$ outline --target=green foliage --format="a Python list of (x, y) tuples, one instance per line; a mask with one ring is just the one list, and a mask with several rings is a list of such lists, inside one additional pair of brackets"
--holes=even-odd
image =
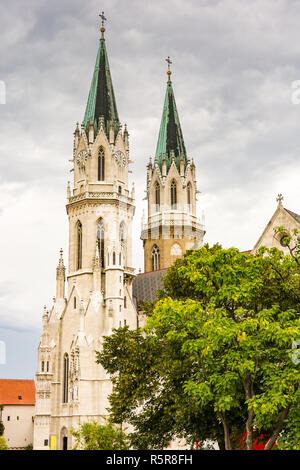
[(126, 434), (120, 429), (110, 423), (105, 425), (101, 425), (95, 421), (88, 423), (84, 423), (77, 429), (72, 429), (71, 432), (75, 439), (75, 443), (74, 450), (128, 450), (129, 446)]
[(0, 436), (3, 436), (4, 433), (5, 427), (2, 421), (0, 421)]
[[(285, 256), (280, 250), (261, 248), (257, 254), (242, 253), (233, 248), (226, 250), (217, 245), (211, 248), (206, 245), (199, 250), (189, 252), (183, 260), (177, 260), (164, 277), (164, 288), (159, 294), (159, 299), (155, 304), (147, 306), (148, 321), (144, 331), (130, 331), (126, 328), (115, 330), (112, 336), (106, 338), (103, 349), (98, 355), (97, 361), (113, 376), (114, 389), (110, 399), (112, 419), (118, 422), (126, 421), (136, 427), (130, 436), (132, 445), (138, 448), (162, 448), (174, 437), (183, 437), (190, 443), (207, 439), (223, 440), (227, 449), (232, 448), (232, 437), (247, 431), (247, 448), (252, 449), (252, 431), (254, 426), (270, 438), (266, 447), (272, 448), (280, 432), (285, 432), (291, 424), (299, 399), (300, 369), (292, 360), (292, 342), (300, 338), (299, 302), (300, 296), (300, 273), (298, 259), (294, 256)], [(143, 406), (139, 407), (140, 399), (144, 400)]]
[(0, 450), (8, 450), (8, 446), (4, 437), (2, 436), (0, 436)]
[(33, 444), (31, 443), (32, 444), (28, 444), (25, 449), (26, 450), (33, 450)]

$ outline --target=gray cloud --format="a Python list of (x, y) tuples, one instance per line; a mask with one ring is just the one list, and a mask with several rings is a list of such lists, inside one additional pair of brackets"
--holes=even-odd
[[(299, 128), (300, 106), (291, 104), (292, 82), (300, 78), (299, 39), (300, 3), (292, 0), (256, 0), (249, 2), (241, 0), (171, 0), (144, 2), (133, 0), (104, 0), (100, 6), (108, 18), (106, 38), (111, 70), (120, 118), (128, 124), (137, 202), (134, 233), (139, 233), (145, 186), (146, 165), (150, 155), (154, 156), (165, 90), (166, 68), (164, 58), (170, 55), (173, 61), (172, 78), (187, 151), (196, 160), (199, 190), (199, 214), (204, 210), (206, 215), (206, 241), (247, 249), (253, 246), (276, 206), (275, 198), (278, 192), (284, 192), (286, 207), (299, 212), (299, 159), (300, 139)], [(67, 221), (64, 207), (66, 184), (72, 176), (68, 160), (72, 154), (74, 126), (83, 117), (98, 45), (99, 2), (92, 0), (87, 4), (78, 0), (27, 0), (25, 9), (21, 0), (0, 4), (0, 16), (2, 20), (0, 79), (7, 85), (7, 104), (0, 107), (0, 220), (4, 250), (1, 262), (0, 287), (0, 323), (7, 328), (39, 328), (43, 303), (50, 305), (55, 287), (55, 271), (60, 247), (67, 248)], [(136, 267), (143, 267), (142, 245), (137, 234), (134, 244)], [(32, 371), (35, 366), (35, 349), (32, 353)], [(19, 370), (17, 365), (11, 365), (16, 374)]]

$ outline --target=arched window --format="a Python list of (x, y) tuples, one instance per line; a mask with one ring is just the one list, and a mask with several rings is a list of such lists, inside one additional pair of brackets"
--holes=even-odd
[(80, 221), (78, 221), (77, 226), (77, 269), (81, 269), (82, 267), (82, 225)]
[(187, 200), (188, 208), (190, 211), (191, 207), (191, 185), (192, 184), (188, 183), (187, 188)]
[(155, 198), (156, 212), (158, 212), (160, 207), (160, 186), (158, 182), (156, 182), (155, 185)]
[(182, 250), (179, 244), (178, 243), (174, 243), (171, 248), (170, 253), (171, 256), (182, 256)]
[(44, 372), (44, 361), (42, 361), (41, 364), (41, 371)]
[(105, 156), (103, 147), (100, 147), (98, 155), (98, 181), (104, 181), (105, 177)]
[(105, 234), (104, 229), (104, 223), (102, 219), (100, 219), (97, 226), (97, 237), (99, 252), (99, 254), (101, 262), (101, 267), (104, 268), (104, 238)]
[(111, 264), (115, 265), (116, 263), (116, 254), (117, 253), (113, 252), (113, 263)]
[(46, 371), (49, 372), (49, 361), (47, 361), (47, 367)]
[(171, 184), (171, 209), (177, 209), (177, 189), (176, 182), (173, 180)]
[(152, 269), (153, 271), (161, 269), (160, 268), (160, 251), (157, 245), (154, 245), (152, 249), (151, 255), (152, 257)]
[(119, 240), (122, 242), (126, 241), (125, 240), (125, 226), (124, 222), (121, 222), (119, 228)]
[(64, 354), (63, 373), (63, 403), (68, 403), (68, 397), (69, 377), (69, 357), (67, 353)]

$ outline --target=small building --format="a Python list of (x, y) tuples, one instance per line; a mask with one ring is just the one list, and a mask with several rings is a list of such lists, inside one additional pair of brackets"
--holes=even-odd
[(2, 414), (0, 411), (0, 420), (2, 420), (5, 428), (4, 437), (6, 439), (9, 449), (24, 449), (29, 445), (33, 443), (33, 419), (35, 407), (35, 385), (33, 380), (5, 379), (0, 379), (0, 404), (3, 405), (3, 409)]

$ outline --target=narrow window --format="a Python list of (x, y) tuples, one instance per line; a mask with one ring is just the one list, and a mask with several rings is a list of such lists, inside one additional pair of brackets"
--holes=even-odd
[(118, 190), (119, 195), (123, 194), (122, 193), (122, 187), (120, 186), (119, 185)]
[(48, 373), (49, 371), (49, 361), (47, 361), (47, 369), (46, 369)]
[(119, 228), (119, 240), (122, 242), (126, 241), (125, 240), (125, 226), (124, 222), (121, 222)]
[(177, 191), (176, 182), (173, 180), (171, 184), (171, 209), (176, 210), (177, 208)]
[(121, 265), (121, 253), (119, 253), (119, 265)]
[(77, 227), (77, 268), (78, 270), (82, 268), (82, 225), (78, 220)]
[(17, 416), (17, 420), (19, 420), (19, 416)]
[(68, 403), (68, 391), (69, 373), (69, 358), (67, 353), (65, 353), (64, 357), (63, 374), (64, 372), (63, 383), (63, 403)]
[(100, 147), (98, 155), (98, 181), (104, 181), (105, 177), (105, 158), (104, 151), (103, 147)]
[(116, 263), (116, 255), (114, 251), (113, 253), (113, 265), (117, 264)]
[(44, 372), (44, 361), (42, 361), (41, 364), (41, 371)]
[(160, 208), (160, 186), (158, 182), (156, 182), (155, 187), (155, 198), (156, 212), (158, 212)]
[(152, 249), (151, 256), (152, 254), (152, 269), (153, 271), (161, 269), (160, 268), (160, 251), (157, 245), (154, 245)]
[(105, 247), (104, 242), (104, 238), (105, 234), (104, 229), (104, 223), (102, 219), (100, 219), (97, 226), (97, 237), (99, 253), (100, 258), (101, 262), (101, 267), (104, 268), (104, 251)]
[(76, 309), (76, 298), (74, 295), (74, 309)]
[(127, 308), (127, 298), (125, 295), (124, 300), (124, 308)]
[(8, 416), (7, 419), (7, 421), (10, 421), (10, 416)]
[(188, 183), (187, 188), (187, 201), (189, 212), (191, 209), (191, 185), (192, 184)]

